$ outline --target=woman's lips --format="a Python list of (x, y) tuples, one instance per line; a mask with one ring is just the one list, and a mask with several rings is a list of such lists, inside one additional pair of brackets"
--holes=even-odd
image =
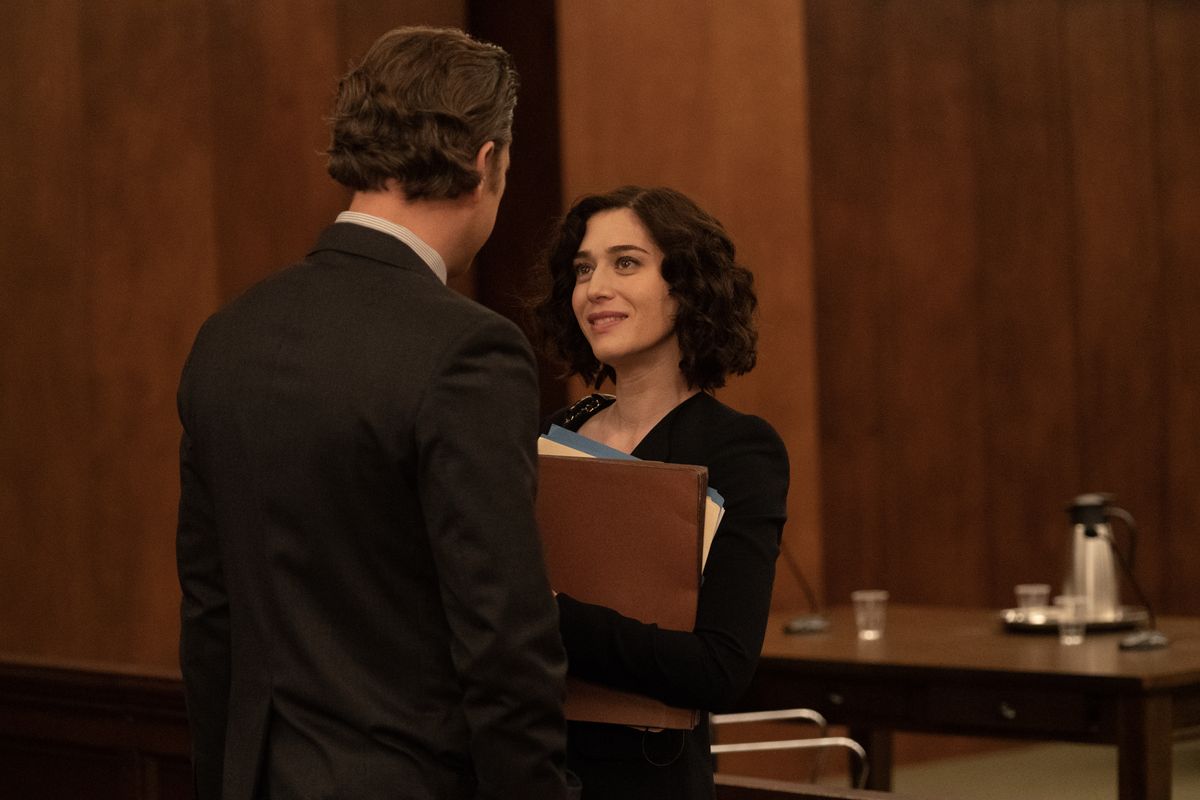
[(615, 326), (628, 317), (626, 314), (618, 312), (597, 312), (587, 315), (587, 321), (590, 327), (593, 331), (602, 332)]

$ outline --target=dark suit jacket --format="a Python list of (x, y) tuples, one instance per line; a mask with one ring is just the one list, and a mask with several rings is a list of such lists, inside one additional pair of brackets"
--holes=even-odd
[(200, 330), (182, 376), (178, 406), (183, 427), (177, 556), (183, 594), (181, 648), (199, 797), (241, 800), (263, 790), (275, 798), (547, 798), (563, 796), (564, 723), (561, 713), (565, 660), (533, 517), (537, 394), (534, 362), (524, 337), (509, 321), (446, 288), (407, 246), (385, 234), (353, 224), (334, 224), (306, 259), (260, 283), (210, 318)]

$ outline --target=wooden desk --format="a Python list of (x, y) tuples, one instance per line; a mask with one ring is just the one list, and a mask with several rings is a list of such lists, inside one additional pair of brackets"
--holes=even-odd
[(1158, 627), (1172, 639), (1165, 650), (1136, 652), (1118, 650), (1121, 633), (1089, 633), (1082, 646), (1062, 647), (1056, 635), (1008, 633), (994, 610), (891, 605), (883, 640), (858, 642), (850, 608), (833, 608), (829, 632), (787, 635), (782, 628), (792, 614), (772, 615), (756, 680), (742, 705), (748, 710), (801, 706), (817, 709), (833, 723), (844, 724), (869, 753), (868, 789), (891, 789), (891, 734), (894, 730), (1110, 744), (1117, 745), (1119, 800), (1170, 800), (1172, 741), (1200, 733), (1200, 618), (1162, 618)]

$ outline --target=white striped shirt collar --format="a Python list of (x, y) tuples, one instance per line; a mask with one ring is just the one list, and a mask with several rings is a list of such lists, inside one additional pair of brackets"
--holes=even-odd
[(336, 222), (356, 224), (377, 230), (395, 237), (410, 247), (430, 268), (444, 285), (447, 281), (447, 268), (441, 255), (412, 231), (405, 227), (374, 215), (351, 211), (343, 211), (336, 217)]

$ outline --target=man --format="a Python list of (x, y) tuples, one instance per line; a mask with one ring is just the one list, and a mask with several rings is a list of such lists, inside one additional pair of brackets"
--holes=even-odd
[(182, 600), (181, 662), (186, 685), (198, 797), (207, 798), (557, 798), (565, 796), (563, 696), (565, 660), (533, 518), (537, 402), (534, 362), (525, 339), (511, 322), (445, 288), (445, 276), (464, 272), (492, 229), (505, 181), (518, 79), (506, 52), (457, 31), (411, 28), (386, 33), (340, 84), (332, 121), (329, 173), (354, 191), (351, 205), (323, 235), (307, 258), (257, 285), (209, 319), (198, 335), (180, 381), (181, 493), (177, 548)]

